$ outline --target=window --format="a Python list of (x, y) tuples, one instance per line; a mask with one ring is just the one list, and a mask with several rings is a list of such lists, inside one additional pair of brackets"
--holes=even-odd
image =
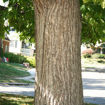
[(17, 48), (17, 39), (15, 42), (15, 48)]
[(18, 42), (17, 40), (11, 40), (10, 43), (10, 47), (17, 48)]

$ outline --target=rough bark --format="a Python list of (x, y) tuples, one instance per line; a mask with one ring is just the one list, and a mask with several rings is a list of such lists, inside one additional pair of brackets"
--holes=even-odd
[(36, 60), (37, 64), (36, 65), (37, 74), (36, 83), (35, 88), (36, 86), (35, 97), (35, 105), (82, 105), (83, 103), (82, 89), (81, 72), (81, 63), (80, 58), (81, 60), (80, 53), (80, 38), (81, 26), (80, 17), (79, 4), (79, 0), (34, 0), (35, 7), (36, 35), (36, 46), (37, 52), (36, 50), (37, 55)]

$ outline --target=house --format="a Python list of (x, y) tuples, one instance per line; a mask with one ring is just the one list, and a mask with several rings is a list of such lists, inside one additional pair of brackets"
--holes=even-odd
[(4, 53), (9, 52), (9, 47), (10, 41), (8, 37), (6, 35), (5, 39), (0, 39), (0, 47), (4, 49), (3, 50)]
[(28, 43), (30, 42), (23, 40), (25, 41), (21, 41), (19, 37), (19, 33), (14, 32), (16, 31), (11, 31), (9, 35), (8, 36), (10, 40), (9, 52), (17, 54), (20, 54), (28, 56), (33, 56), (34, 52), (35, 49), (34, 44)]
[(9, 47), (10, 41), (8, 37), (7, 38), (7, 35), (3, 41), (3, 45), (2, 43), (3, 47), (3, 51), (4, 53), (9, 52)]

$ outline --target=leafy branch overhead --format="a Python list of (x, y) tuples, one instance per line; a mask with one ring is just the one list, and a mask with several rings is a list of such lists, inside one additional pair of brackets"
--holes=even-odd
[[(20, 37), (22, 40), (27, 39), (31, 40), (29, 41), (34, 41), (34, 10), (32, 0), (9, 0), (8, 10), (4, 16), (5, 19), (6, 17), (5, 21), (7, 19), (9, 23), (9, 28), (7, 29), (8, 31), (13, 30), (17, 30), (15, 31), (20, 32)], [(4, 2), (8, 1), (8, 0), (4, 0)]]
[[(34, 14), (33, 1), (31, 0), (4, 0), (4, 2), (9, 1), (8, 9), (4, 12), (0, 11), (0, 37), (2, 34), (3, 36), (5, 32), (9, 32), (11, 29), (15, 29), (18, 32), (20, 32), (20, 38), (24, 40), (25, 39), (31, 39), (31, 42), (34, 38), (34, 26), (35, 28), (34, 21)], [(98, 42), (103, 41), (105, 41), (105, 9), (105, 0), (80, 0), (80, 4), (81, 8), (80, 7), (82, 19), (82, 43), (89, 44), (95, 44), (98, 40)], [(4, 21), (7, 20), (7, 18), (9, 22), (9, 26), (4, 26)]]
[[(98, 1), (103, 1), (101, 0), (90, 0), (92, 1), (88, 0), (84, 0), (84, 3), (82, 0), (81, 5), (82, 21), (82, 42), (84, 43), (95, 44), (98, 40), (98, 42), (103, 41), (105, 41), (105, 10), (102, 6), (102, 4), (101, 6), (102, 2), (99, 3)], [(96, 1), (98, 2), (95, 2)]]

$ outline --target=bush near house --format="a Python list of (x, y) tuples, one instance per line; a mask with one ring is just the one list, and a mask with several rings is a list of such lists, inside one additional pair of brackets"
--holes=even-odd
[(3, 53), (3, 48), (0, 47), (0, 57), (2, 58), (4, 54)]
[(105, 54), (101, 54), (101, 56), (100, 54), (98, 58), (103, 59), (105, 59)]
[(83, 51), (82, 50), (82, 54), (93, 54), (95, 52), (91, 49), (87, 49)]
[(91, 54), (87, 54), (89, 53), (85, 54), (82, 56), (85, 58), (91, 58)]
[(31, 57), (25, 56), (18, 54), (10, 53), (6, 53), (3, 55), (7, 58), (9, 58), (9, 62), (12, 63), (17, 63), (24, 64), (22, 63), (27, 62), (31, 65), (29, 66), (35, 67), (36, 66), (35, 61), (35, 57)]

